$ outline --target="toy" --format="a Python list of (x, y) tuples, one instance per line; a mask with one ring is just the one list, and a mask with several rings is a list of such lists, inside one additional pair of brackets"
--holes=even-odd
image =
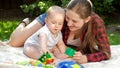
[(57, 64), (57, 68), (86, 68), (84, 66), (80, 65), (73, 61), (65, 61), (61, 62)]
[[(32, 59), (19, 62), (16, 62), (16, 64), (26, 66), (36, 66), (44, 68), (53, 68), (53, 65), (49, 63), (52, 63), (54, 60), (51, 55), (47, 52), (46, 53), (46, 54), (41, 55), (41, 57), (37, 60)], [(48, 64), (50, 65), (45, 65)]]
[(16, 64), (26, 66), (30, 65), (29, 62), (30, 61), (24, 60), (26, 61), (22, 61), (16, 62)]
[(42, 61), (32, 59), (30, 59), (29, 63), (33, 66), (43, 67), (45, 65), (40, 62)]
[(43, 63), (45, 64), (49, 64), (53, 62), (54, 60), (48, 52), (46, 52), (46, 54), (41, 55), (41, 57), (37, 59), (39, 60)]
[(53, 65), (46, 65), (41, 62), (42, 61), (36, 60), (30, 60), (30, 62), (29, 62), (32, 66), (36, 66), (44, 68), (53, 68)]
[(65, 52), (64, 53), (70, 57), (74, 57), (73, 56), (76, 51), (73, 49), (69, 47), (67, 47)]
[(38, 60), (31, 59), (29, 60), (28, 60), (16, 62), (16, 64), (26, 66), (36, 66), (41, 67), (45, 65), (43, 64)]
[(55, 66), (51, 65), (46, 65), (42, 63), (42, 62), (38, 60), (31, 59), (29, 60), (22, 61), (20, 62), (16, 62), (16, 64), (26, 66), (35, 66), (45, 68), (53, 68)]

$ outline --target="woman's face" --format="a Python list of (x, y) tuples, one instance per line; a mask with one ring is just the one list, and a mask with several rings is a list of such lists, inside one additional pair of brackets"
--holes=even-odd
[(67, 10), (66, 13), (66, 18), (67, 24), (71, 32), (72, 31), (79, 31), (81, 29), (85, 22), (84, 19), (80, 18), (80, 16), (78, 14), (71, 10)]

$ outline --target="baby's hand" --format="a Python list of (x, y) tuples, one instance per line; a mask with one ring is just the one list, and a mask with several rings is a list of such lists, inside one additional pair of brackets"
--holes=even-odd
[(47, 52), (49, 53), (51, 57), (54, 57), (52, 52), (48, 50)]

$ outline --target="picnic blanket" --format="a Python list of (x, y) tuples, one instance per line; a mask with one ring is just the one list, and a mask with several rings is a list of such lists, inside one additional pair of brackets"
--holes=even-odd
[[(8, 45), (6, 45), (0, 44), (0, 68), (37, 68), (33, 66), (23, 66), (15, 64), (13, 63), (15, 62), (23, 60), (27, 60), (31, 59), (29, 58), (23, 54), (23, 47), (12, 47)], [(112, 55), (110, 60), (106, 60), (99, 62), (91, 62), (83, 64), (82, 65), (86, 68), (119, 68), (120, 66), (120, 45), (113, 45), (109, 46), (111, 47), (111, 55)]]

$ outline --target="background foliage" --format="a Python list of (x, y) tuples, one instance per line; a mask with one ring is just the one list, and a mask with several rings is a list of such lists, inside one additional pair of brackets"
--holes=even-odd
[[(30, 13), (30, 14), (38, 16), (40, 14), (46, 11), (47, 11), (48, 7), (52, 6), (53, 5), (58, 5), (62, 7), (66, 7), (66, 6), (70, 0), (37, 0), (35, 3), (27, 5), (28, 4), (21, 5), (21, 7), (25, 13)], [(120, 5), (120, 0), (91, 0), (93, 4), (93, 8), (95, 12), (101, 15), (105, 14), (104, 15), (111, 13), (112, 13), (117, 10), (119, 9)]]
[(113, 5), (113, 0), (92, 0), (92, 2), (94, 6), (92, 7), (94, 7), (94, 11), (100, 14), (106, 13), (110, 13), (115, 10), (114, 6)]
[(103, 16), (104, 15), (109, 17), (109, 14), (114, 13), (114, 12), (119, 10), (120, 4), (120, 0), (91, 0), (93, 4), (93, 8), (96, 13), (98, 13), (98, 14)]
[(68, 0), (37, 0), (35, 3), (27, 5), (27, 4), (22, 5), (20, 6), (24, 12), (30, 14), (30, 16), (37, 16), (42, 13), (46, 12), (49, 7), (53, 5), (58, 5), (63, 7), (67, 6), (65, 5), (70, 1)]
[[(35, 3), (27, 5), (28, 4), (26, 4), (20, 6), (23, 10), (24, 12), (29, 14), (31, 18), (32, 17), (35, 17), (47, 11), (48, 8), (53, 5), (58, 5), (65, 8), (68, 3), (70, 0), (37, 0)], [(117, 10), (119, 12), (120, 11), (119, 6), (120, 8), (120, 0), (91, 0), (93, 4), (93, 8), (94, 12), (95, 12), (101, 16), (103, 20), (109, 21), (109, 20), (112, 16), (113, 15), (116, 13)], [(112, 23), (112, 24), (115, 22), (109, 22), (111, 23), (105, 23), (105, 25), (111, 24)]]

